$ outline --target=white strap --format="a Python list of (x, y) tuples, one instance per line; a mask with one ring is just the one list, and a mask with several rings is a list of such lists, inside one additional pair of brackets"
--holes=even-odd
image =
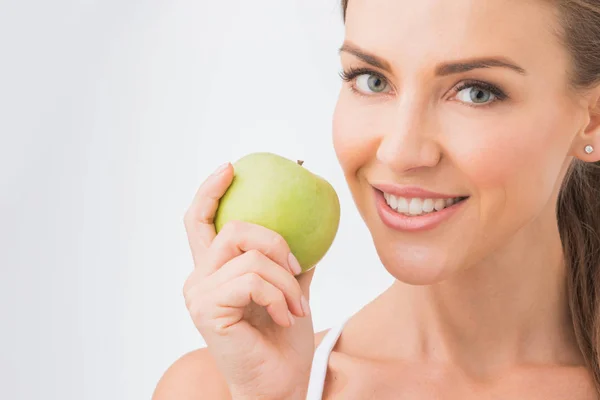
[(311, 369), (308, 391), (306, 400), (321, 400), (323, 393), (327, 370), (329, 357), (338, 339), (341, 334), (346, 321), (346, 320), (334, 327), (329, 330), (315, 351)]

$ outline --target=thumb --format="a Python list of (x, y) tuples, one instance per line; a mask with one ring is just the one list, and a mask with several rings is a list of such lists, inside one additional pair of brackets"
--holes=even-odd
[(309, 270), (305, 272), (302, 273), (296, 277), (301, 288), (303, 293), (307, 299), (309, 299), (310, 291), (310, 285), (312, 281), (313, 276), (315, 272), (316, 267), (314, 267)]

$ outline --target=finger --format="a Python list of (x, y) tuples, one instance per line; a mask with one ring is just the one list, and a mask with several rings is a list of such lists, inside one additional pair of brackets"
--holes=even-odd
[(222, 266), (222, 265), (245, 252), (252, 250), (258, 250), (273, 261), (289, 271), (291, 274), (296, 275), (301, 272), (300, 267), (295, 258), (292, 254), (286, 240), (280, 235), (272, 230), (259, 225), (241, 221), (231, 221), (226, 223), (212, 243), (207, 258), (205, 273), (209, 274), (213, 273)]
[(299, 317), (303, 317), (307, 315), (307, 305), (302, 305), (308, 301), (303, 298), (303, 293), (298, 282), (295, 277), (272, 260), (257, 250), (250, 250), (226, 263), (210, 277), (211, 287), (220, 287), (242, 275), (253, 273), (258, 275), (281, 291), (285, 297), (288, 307), (292, 313)]
[(296, 277), (297, 280), (300, 288), (303, 294), (307, 300), (310, 300), (310, 287), (315, 271), (316, 267), (314, 267), (309, 270), (301, 274)]
[(273, 285), (254, 273), (248, 273), (228, 282), (223, 286), (216, 290), (215, 302), (218, 309), (216, 313), (218, 323), (220, 330), (225, 330), (229, 327), (239, 322), (243, 317), (245, 308), (253, 302), (260, 306), (264, 307), (275, 323), (284, 327), (290, 327), (295, 321), (288, 308), (284, 294)]
[(209, 247), (216, 234), (215, 228), (213, 223), (216, 211), (218, 207), (220, 198), (224, 195), (231, 183), (233, 178), (233, 168), (229, 162), (220, 167), (210, 176), (204, 181), (197, 191), (191, 204), (185, 215), (184, 220), (186, 230), (189, 244), (195, 263), (202, 252)]

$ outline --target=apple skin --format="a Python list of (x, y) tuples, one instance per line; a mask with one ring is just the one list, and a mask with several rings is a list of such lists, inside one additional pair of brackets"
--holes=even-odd
[(340, 219), (340, 203), (336, 192), (329, 182), (305, 168), (301, 164), (272, 153), (260, 152), (247, 155), (233, 164), (234, 170), (233, 181), (219, 203), (214, 222), (217, 233), (228, 221), (237, 220), (257, 224), (279, 233), (286, 241), (299, 262), (303, 272), (310, 270), (323, 258), (331, 246), (337, 233)]

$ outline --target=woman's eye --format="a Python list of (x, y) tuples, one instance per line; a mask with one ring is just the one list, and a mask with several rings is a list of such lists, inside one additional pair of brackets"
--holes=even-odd
[(381, 93), (389, 91), (389, 85), (386, 80), (379, 76), (372, 74), (360, 74), (356, 79), (356, 86), (359, 91), (366, 93)]
[(460, 101), (467, 103), (480, 104), (484, 104), (492, 102), (496, 100), (496, 96), (489, 90), (475, 86), (471, 86), (463, 89), (458, 92), (457, 97)]

